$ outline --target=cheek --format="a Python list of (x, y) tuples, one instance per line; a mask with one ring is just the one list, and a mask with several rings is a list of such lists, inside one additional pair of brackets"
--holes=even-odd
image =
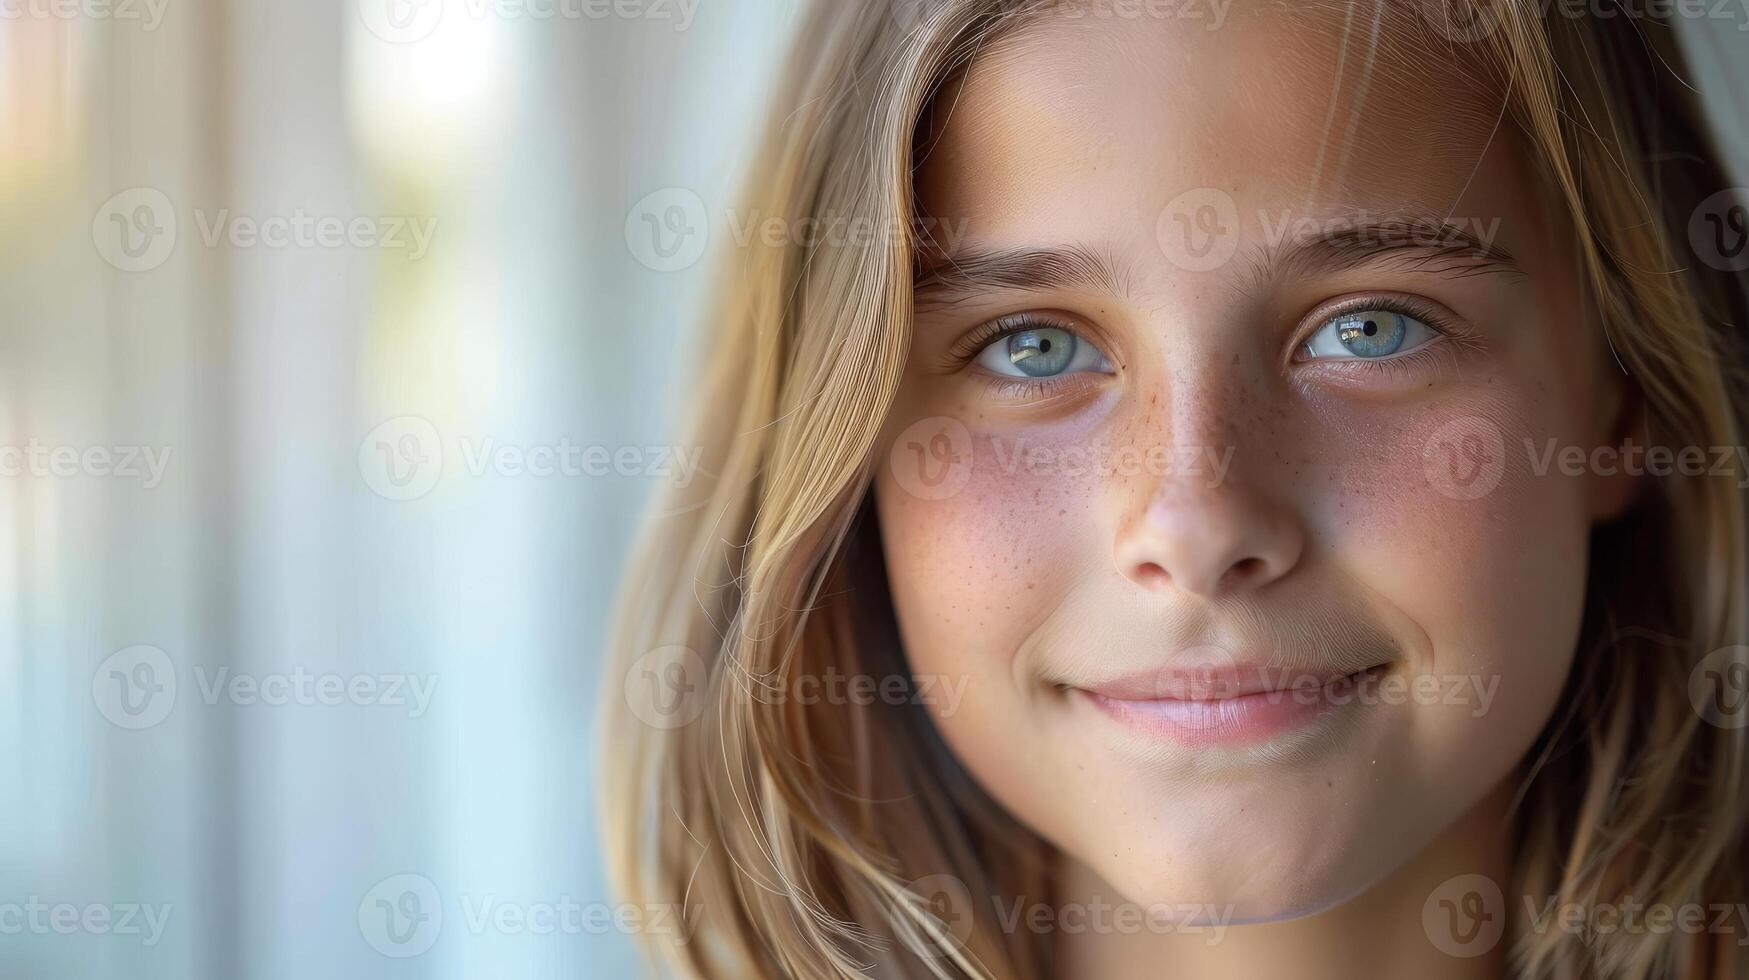
[[(928, 416), (909, 423), (894, 437), (875, 486), (890, 584), (909, 654), (919, 672), (945, 666), (966, 672), (998, 671), (1022, 641), (1089, 568), (1098, 568), (1102, 537), (1094, 505), (1098, 498), (1098, 476), (1064, 464), (1066, 455), (1079, 453), (1075, 437), (1005, 436), (948, 416)], [(1110, 563), (1109, 541), (1104, 544), (1105, 562)]]
[(1440, 686), (1441, 696), (1415, 712), (1416, 739), (1455, 774), (1471, 767), (1476, 781), (1497, 778), (1510, 768), (1553, 712), (1577, 642), (1586, 583), (1589, 533), (1585, 478), (1544, 469), (1538, 459), (1550, 441), (1570, 446), (1583, 436), (1573, 409), (1534, 385), (1498, 385), (1461, 390), (1419, 411), (1404, 411), (1392, 426), (1331, 424), (1304, 442), (1322, 463), (1313, 482), (1329, 489), (1301, 497), (1310, 535), (1319, 540), (1340, 575), (1368, 592), (1369, 606), (1392, 620), (1392, 633), (1420, 647), (1410, 652), (1415, 672)]
[(1023, 652), (1070, 595), (1117, 578), (1110, 541), (1099, 516), (1102, 479), (1084, 457), (1085, 433), (1030, 429), (1024, 435), (991, 425), (972, 412), (960, 417), (915, 414), (898, 422), (876, 479), (875, 492), (889, 582), (907, 661), (914, 675), (939, 677), (965, 692), (955, 704), (930, 706), (938, 731), (972, 773), (1013, 812), (1031, 818), (1055, 809), (1049, 787), (1039, 784), (1036, 755), (1018, 750), (1017, 733), (1033, 729), (1038, 694)]

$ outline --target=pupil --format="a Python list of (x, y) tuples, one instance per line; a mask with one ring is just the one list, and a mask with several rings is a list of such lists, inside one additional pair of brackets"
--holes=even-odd
[(1039, 341), (1038, 348), (1041, 353), (1049, 353), (1052, 345), (1050, 340), (1046, 339), (1042, 339)]
[(1370, 337), (1377, 333), (1377, 326), (1374, 320), (1366, 320), (1363, 329), (1364, 334)]

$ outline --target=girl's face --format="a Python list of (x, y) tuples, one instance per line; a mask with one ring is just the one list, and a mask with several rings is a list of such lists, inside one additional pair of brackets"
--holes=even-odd
[(896, 609), (912, 671), (969, 681), (953, 709), (934, 708), (937, 726), (972, 774), (1018, 817), (1131, 901), (1218, 904), (1240, 921), (1306, 915), (1347, 899), (1401, 866), (1507, 779), (1551, 714), (1578, 640), (1590, 525), (1624, 507), (1631, 483), (1574, 469), (1572, 450), (1608, 445), (1621, 411), (1616, 369), (1587, 313), (1574, 261), (1492, 95), (1473, 88), (1451, 42), (1419, 52), (1362, 43), (1371, 17), (1357, 17), (1345, 57), (1341, 9), (1317, 13), (1238, 4), (1216, 30), (1207, 19), (1050, 14), (994, 44), (936, 103), (917, 190), (941, 251), (919, 283), (915, 335), (875, 490)]

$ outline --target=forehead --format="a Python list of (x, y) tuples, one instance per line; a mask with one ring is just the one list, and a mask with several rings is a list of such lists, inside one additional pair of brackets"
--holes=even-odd
[(1155, 8), (1173, 14), (1114, 16), (1112, 7), (1054, 7), (1003, 35), (945, 87), (922, 127), (918, 183), (925, 210), (970, 220), (974, 233), (989, 234), (1019, 219), (1048, 220), (1064, 232), (1101, 220), (1110, 231), (1113, 206), (1134, 208), (1139, 224), (1150, 224), (1159, 206), (1188, 190), (1214, 186), (1259, 208), (1449, 211), (1471, 205), (1502, 180), (1517, 180), (1506, 142), (1512, 127), (1477, 46), (1441, 39), (1416, 20), (1414, 7), (1361, 3), (1339, 5), (1189, 0)]

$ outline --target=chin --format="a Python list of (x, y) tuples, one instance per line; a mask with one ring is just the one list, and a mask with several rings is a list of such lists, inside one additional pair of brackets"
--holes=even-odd
[[(1203, 856), (1187, 868), (1181, 852), (1175, 855), (1162, 854), (1152, 860), (1155, 868), (1174, 868), (1169, 874), (1151, 874), (1141, 868), (1095, 869), (1112, 885), (1113, 897), (1147, 908), (1162, 907), (1193, 919), (1202, 917), (1205, 921), (1186, 924), (1249, 924), (1275, 922), (1315, 915), (1336, 907), (1365, 892), (1381, 876), (1364, 861), (1365, 868), (1344, 864), (1311, 866), (1287, 860), (1273, 867), (1258, 867), (1255, 860), (1237, 854), (1230, 863)], [(1243, 867), (1241, 876), (1233, 873)]]
[[(1208, 786), (1188, 787), (1144, 806), (1119, 805), (1117, 812), (1171, 814), (1161, 819), (1115, 827), (1108, 819), (1100, 836), (1065, 842), (1064, 850), (1099, 877), (1092, 889), (1106, 889), (1106, 896), (1142, 906), (1198, 910), (1233, 924), (1278, 922), (1324, 913), (1360, 896), (1410, 862), (1434, 837), (1440, 822), (1433, 800), (1423, 800), (1420, 808), (1393, 806), (1390, 799), (1364, 792), (1312, 800), (1296, 780), (1285, 780), (1272, 792), (1252, 786), (1249, 792), (1219, 792)], [(1137, 842), (1137, 846), (1115, 849), (1098, 843), (1117, 839)]]

